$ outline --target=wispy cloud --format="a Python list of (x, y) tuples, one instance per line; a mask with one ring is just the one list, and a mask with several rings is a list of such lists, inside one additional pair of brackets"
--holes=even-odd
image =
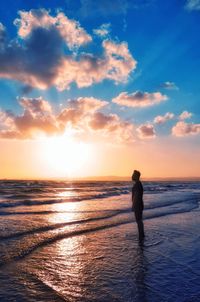
[(157, 124), (162, 124), (168, 121), (169, 120), (173, 119), (174, 118), (174, 114), (169, 112), (168, 112), (164, 115), (163, 116), (159, 115), (154, 118), (154, 123)]
[[(146, 6), (148, 6), (154, 1), (152, 0), (117, 0), (113, 1), (107, 0), (96, 1), (92, 0), (80, 0), (78, 1), (77, 2), (77, 8), (79, 15), (80, 15), (85, 18), (92, 17), (94, 17), (98, 15), (106, 17), (114, 15), (126, 15), (127, 12), (132, 9), (137, 9), (142, 8)], [(69, 0), (65, 0), (67, 1), (69, 7), (73, 6), (73, 1)]]
[(4, 45), (6, 38), (6, 30), (2, 23), (0, 21), (0, 49), (4, 47)]
[(97, 34), (95, 35), (102, 37), (100, 38), (104, 38), (108, 36), (111, 30), (111, 24), (109, 23), (105, 23), (103, 24), (98, 28), (93, 30), (94, 34)]
[(200, 0), (187, 0), (185, 6), (186, 9), (190, 11), (196, 10), (200, 10)]
[(187, 111), (183, 111), (179, 116), (180, 121), (181, 120), (184, 120), (192, 117), (192, 113), (191, 113)]
[(187, 123), (183, 121), (179, 121), (172, 129), (172, 133), (173, 135), (178, 137), (182, 137), (190, 135), (195, 135), (200, 134), (200, 124)]
[[(127, 81), (129, 75), (136, 67), (136, 61), (129, 51), (127, 43), (123, 42), (119, 43), (109, 40), (104, 41), (100, 46), (102, 49), (102, 55), (96, 56), (92, 54), (79, 51), (77, 54), (72, 51), (86, 44), (92, 40), (91, 36), (82, 28), (78, 22), (69, 19), (62, 13), (58, 13), (54, 18), (43, 8), (38, 10), (32, 10), (28, 12), (20, 12), (20, 18), (16, 19), (15, 23), (18, 27), (18, 33), (21, 40), (7, 41), (4, 27), (0, 25), (0, 77), (4, 78), (17, 80), (30, 87), (35, 87), (41, 89), (45, 89), (54, 86), (60, 90), (68, 89), (74, 81), (78, 87), (86, 87), (102, 81), (106, 79), (112, 80), (116, 83)], [(68, 47), (67, 53), (64, 49)]]
[(88, 16), (101, 15), (106, 16), (115, 15), (126, 14), (127, 11), (130, 6), (129, 3), (131, 2), (128, 0), (117, 0), (113, 1), (107, 0), (96, 1), (90, 0), (80, 0), (80, 11), (79, 9), (80, 14), (84, 17)]
[(151, 139), (156, 137), (156, 133), (153, 125), (148, 123), (149, 124), (143, 124), (139, 126), (136, 130), (138, 133), (139, 138), (144, 139)]
[(163, 83), (159, 86), (162, 88), (170, 90), (178, 90), (179, 89), (174, 82), (171, 82), (167, 81)]
[(158, 104), (168, 99), (166, 95), (161, 94), (160, 92), (156, 92), (152, 93), (136, 91), (135, 93), (129, 94), (126, 92), (124, 92), (120, 93), (117, 97), (112, 100), (112, 102), (119, 104), (118, 105), (130, 107), (146, 107)]

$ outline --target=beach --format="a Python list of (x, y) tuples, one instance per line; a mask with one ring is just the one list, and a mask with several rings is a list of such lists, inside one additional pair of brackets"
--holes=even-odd
[(131, 210), (131, 182), (107, 181), (98, 182), (42, 181), (15, 181), (1, 180), (0, 186), (0, 301), (57, 301), (91, 301), (106, 302), (115, 301), (126, 302), (130, 301), (167, 302), (185, 302), (200, 301), (200, 248), (199, 231), (200, 225), (199, 214), (200, 192), (200, 182), (190, 181), (185, 182), (165, 181), (143, 182), (144, 188), (144, 215), (145, 239), (143, 244), (139, 244), (134, 214)]

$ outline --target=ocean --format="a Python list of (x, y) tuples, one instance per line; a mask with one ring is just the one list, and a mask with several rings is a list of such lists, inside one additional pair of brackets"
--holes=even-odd
[(39, 301), (65, 301), (132, 302), (136, 301), (163, 302), (200, 302), (200, 222), (199, 215), (200, 193), (200, 182), (174, 182), (166, 181), (143, 182), (144, 190), (144, 217), (145, 239), (143, 244), (139, 244), (134, 214), (131, 210), (131, 182), (103, 182), (37, 181), (23, 181), (1, 180), (0, 185), (0, 301), (34, 302)]

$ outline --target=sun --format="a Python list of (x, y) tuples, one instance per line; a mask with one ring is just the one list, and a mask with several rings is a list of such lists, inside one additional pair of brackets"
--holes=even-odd
[(63, 135), (64, 136), (56, 137), (46, 138), (40, 143), (42, 160), (48, 168), (49, 172), (57, 177), (69, 177), (76, 176), (80, 172), (83, 167), (91, 157), (92, 153), (90, 144), (75, 140), (72, 137)]

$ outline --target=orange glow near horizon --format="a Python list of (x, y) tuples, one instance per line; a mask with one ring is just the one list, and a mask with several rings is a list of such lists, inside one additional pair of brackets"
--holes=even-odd
[(189, 177), (200, 177), (199, 153), (188, 144), (181, 142), (177, 143), (168, 139), (161, 142), (157, 140), (143, 144), (137, 144), (130, 146), (123, 145), (119, 146), (99, 142), (91, 143), (74, 140), (72, 135), (71, 137), (63, 137), (41, 138), (37, 140), (0, 140), (0, 179), (42, 179), (70, 177), (76, 178), (87, 177), (115, 176), (122, 177), (131, 175), (133, 169), (139, 169), (142, 174), (142, 178)]

